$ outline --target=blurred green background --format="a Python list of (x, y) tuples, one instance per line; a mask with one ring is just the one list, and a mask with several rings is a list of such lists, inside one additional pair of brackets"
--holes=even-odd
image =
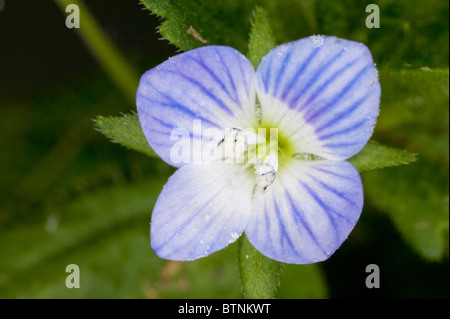
[[(114, 144), (97, 131), (92, 120), (99, 116), (115, 116), (135, 110), (135, 106), (104, 70), (74, 30), (65, 27), (66, 14), (52, 1), (0, 0), (0, 298), (242, 298), (237, 265), (237, 244), (196, 262), (170, 262), (157, 258), (149, 244), (149, 223), (153, 205), (162, 187), (173, 170), (161, 161)], [(389, 168), (362, 173), (365, 190), (365, 206), (361, 219), (347, 241), (329, 260), (315, 265), (287, 265), (283, 271), (277, 298), (448, 298), (449, 133), (448, 128), (449, 106), (448, 67), (449, 2), (440, 0), (407, 1), (403, 0), (363, 1), (264, 0), (185, 1), (186, 11), (175, 17), (183, 23), (193, 24), (203, 37), (222, 44), (232, 45), (246, 54), (252, 11), (256, 3), (265, 8), (279, 44), (314, 34), (334, 35), (363, 42), (369, 46), (378, 65), (383, 92), (380, 116), (373, 139), (418, 154), (418, 161), (408, 166)], [(145, 9), (138, 1), (114, 0), (86, 1), (87, 6), (111, 41), (124, 55), (138, 76), (177, 52), (177, 48), (164, 39), (155, 30), (162, 20)], [(369, 289), (365, 287), (366, 265), (375, 263), (381, 268), (381, 289)], [(370, 3), (378, 4), (381, 11), (381, 29), (367, 29), (365, 6)], [(67, 264), (77, 264), (81, 269), (80, 289), (68, 289), (65, 285)], [(180, 1), (161, 1), (169, 5), (180, 5)]]

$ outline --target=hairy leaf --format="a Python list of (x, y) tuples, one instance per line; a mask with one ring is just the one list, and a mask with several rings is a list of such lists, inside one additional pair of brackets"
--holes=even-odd
[(373, 141), (369, 141), (369, 143), (357, 154), (348, 160), (350, 162), (359, 170), (357, 171), (363, 171), (380, 168), (396, 166), (407, 164), (415, 161), (416, 159), (415, 155), (403, 150), (382, 145)]
[(133, 150), (138, 151), (150, 156), (157, 156), (155, 152), (150, 147), (142, 131), (137, 114), (129, 114), (121, 117), (113, 117), (109, 118), (99, 117), (96, 120), (96, 124), (99, 130), (114, 142), (118, 143)]
[(213, 1), (209, 0), (205, 1), (183, 0), (141, 0), (142, 4), (152, 12), (166, 19), (159, 28), (161, 35), (183, 51), (187, 51), (203, 45), (219, 44), (232, 46), (242, 52), (246, 51), (248, 31), (250, 24), (247, 13), (248, 14), (253, 6), (246, 1), (239, 1), (235, 0), (227, 1)]
[(272, 49), (276, 46), (276, 42), (265, 11), (262, 7), (256, 7), (254, 14), (252, 27), (251, 30), (249, 42), (249, 51), (247, 55), (249, 59), (252, 63), (255, 68), (257, 68), (262, 58)]

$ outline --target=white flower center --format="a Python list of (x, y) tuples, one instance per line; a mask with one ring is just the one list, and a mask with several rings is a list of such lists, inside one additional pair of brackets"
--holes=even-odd
[(271, 164), (267, 163), (263, 163), (257, 162), (254, 166), (255, 169), (256, 179), (257, 184), (264, 190), (273, 183), (276, 177), (276, 172)]
[(254, 165), (255, 172), (256, 176), (256, 181), (263, 191), (264, 191), (274, 182), (276, 178), (276, 174), (278, 170), (278, 155), (277, 151), (271, 150), (267, 156), (265, 157), (264, 162), (257, 161)]
[(256, 182), (264, 192), (275, 180), (278, 167), (278, 157), (277, 144), (274, 148), (272, 142), (267, 150), (265, 136), (259, 135), (248, 130), (244, 130), (237, 128), (228, 129), (224, 136), (219, 142), (217, 146), (221, 161), (227, 163), (243, 163), (245, 169), (252, 164), (254, 165), (254, 171), (256, 175)]
[(222, 159), (226, 160), (230, 159), (232, 160), (236, 160), (242, 157), (247, 149), (248, 142), (247, 141), (246, 135), (243, 130), (236, 128), (232, 128), (226, 132), (223, 138), (218, 144), (219, 152), (222, 158)]

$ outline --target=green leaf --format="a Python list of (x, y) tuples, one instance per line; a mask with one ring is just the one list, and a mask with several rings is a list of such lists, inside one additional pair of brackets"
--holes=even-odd
[(438, 166), (420, 160), (413, 164), (405, 167), (368, 172), (363, 175), (366, 196), (371, 204), (389, 216), (407, 243), (411, 245), (417, 253), (430, 260), (441, 260), (443, 256), (448, 255), (449, 214), (448, 193), (448, 168)]
[(130, 149), (141, 152), (150, 156), (157, 157), (156, 153), (150, 147), (142, 131), (137, 114), (129, 114), (121, 117), (113, 117), (109, 118), (99, 117), (96, 120), (96, 124), (99, 130), (114, 142), (118, 143)]
[(358, 171), (365, 171), (373, 169), (403, 165), (408, 164), (416, 160), (416, 156), (406, 151), (382, 145), (377, 143), (373, 141), (369, 141), (369, 143), (357, 154), (348, 160), (351, 163), (356, 167)]
[[(187, 51), (206, 44), (218, 44), (229, 45), (245, 53), (248, 30), (250, 26), (248, 19), (248, 14), (253, 6), (245, 1), (232, 0), (226, 1), (205, 1), (183, 0), (141, 0), (141, 3), (150, 11), (166, 19), (159, 28), (161, 35), (183, 51)], [(207, 41), (205, 44), (201, 39)], [(191, 28), (195, 29), (194, 33)]]
[(274, 297), (280, 283), (279, 280), (283, 264), (279, 262), (266, 257), (259, 252), (253, 247), (244, 234), (239, 238), (239, 250), (238, 261), (244, 297), (251, 299), (270, 299)]
[(249, 59), (252, 63), (255, 68), (257, 68), (262, 58), (272, 49), (276, 46), (276, 42), (265, 11), (262, 7), (256, 7), (253, 19), (249, 42), (249, 51), (247, 55)]

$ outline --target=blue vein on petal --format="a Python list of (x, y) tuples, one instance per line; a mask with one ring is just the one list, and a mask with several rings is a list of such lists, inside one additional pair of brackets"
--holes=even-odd
[(340, 192), (334, 188), (324, 183), (308, 173), (305, 174), (315, 182), (318, 183), (324, 188), (334, 194), (338, 197), (341, 198), (349, 203), (353, 206), (356, 207), (360, 207), (356, 203), (345, 196)]
[[(171, 131), (177, 128), (172, 125), (162, 121), (154, 116), (147, 113), (151, 118), (162, 126), (170, 130)], [(148, 130), (158, 134), (163, 134), (163, 135), (167, 134), (167, 131), (162, 130), (158, 130), (152, 127)], [(193, 132), (189, 131), (188, 131), (191, 139), (197, 139), (201, 140), (205, 138), (201, 135), (193, 135)], [(156, 143), (153, 140), (152, 145), (156, 145), (167, 146), (171, 144), (172, 143), (166, 144), (160, 143)], [(207, 120), (204, 121), (207, 122)]]
[(361, 141), (355, 141), (357, 142), (341, 143), (329, 143), (323, 144), (323, 147), (334, 148), (352, 147), (353, 146), (360, 145), (361, 143)]
[(264, 219), (265, 219), (267, 233), (270, 237), (271, 231), (271, 224), (267, 207), (267, 202), (265, 201), (264, 211), (265, 213)]
[[(269, 217), (267, 209), (267, 204), (265, 200), (264, 203), (264, 217), (266, 228), (266, 232), (263, 234), (266, 236), (270, 236), (270, 225), (271, 225), (270, 221), (268, 217)], [(255, 227), (254, 233), (254, 237), (257, 239), (258, 238), (259, 228), (260, 227)], [(259, 218), (259, 216), (256, 217)]]
[[(141, 113), (144, 113), (151, 118), (151, 119), (159, 124), (164, 127), (172, 131), (172, 130), (176, 128), (175, 126), (164, 121), (156, 117), (148, 112), (147, 110), (141, 109)], [(191, 139), (197, 139), (202, 140), (204, 137), (200, 135), (193, 135), (193, 132), (189, 131), (189, 135)], [(153, 127), (152, 127), (148, 130), (156, 133), (165, 135), (167, 132), (162, 130), (158, 130)], [(171, 144), (172, 143), (167, 144), (159, 143), (157, 143), (153, 141), (151, 145), (157, 145), (166, 146)], [(217, 125), (207, 120), (202, 118), (206, 123), (209, 123), (215, 126)], [(171, 105), (165, 103), (157, 102), (161, 105), (164, 105), (169, 106)]]
[(324, 173), (333, 175), (333, 176), (348, 180), (353, 181), (353, 182), (355, 181), (351, 178), (345, 175), (341, 175), (332, 171), (325, 169), (322, 167), (316, 165), (311, 167), (316, 170)]
[[(222, 56), (218, 50), (217, 47), (213, 47), (215, 51), (217, 56), (219, 57), (221, 61), (223, 61), (222, 63), (224, 66), (233, 89), (236, 95), (234, 100), (238, 105), (240, 100), (238, 94), (234, 80), (230, 72), (230, 70), (225, 63)], [(245, 73), (242, 68), (240, 61), (237, 64), (239, 65), (241, 73), (243, 77), (244, 83), (245, 81)]]
[(319, 139), (322, 140), (328, 139), (334, 137), (344, 134), (348, 134), (364, 126), (365, 123), (366, 125), (367, 120), (365, 119), (362, 120), (356, 123), (351, 126), (341, 130), (325, 135), (319, 136)]
[(195, 113), (183, 105), (176, 101), (172, 99), (169, 95), (157, 90), (153, 84), (148, 80), (146, 80), (147, 84), (160, 95), (164, 97), (164, 98), (168, 100), (168, 102), (163, 102), (153, 99), (150, 98), (146, 96), (141, 93), (139, 93), (139, 95), (148, 101), (156, 102), (154, 103), (157, 104), (171, 108), (186, 114), (187, 115), (193, 119), (201, 119), (201, 120), (211, 124), (215, 127), (218, 127), (218, 125), (210, 120), (207, 119), (203, 117), (200, 117)]
[[(358, 60), (354, 60), (346, 64), (341, 68), (337, 70), (330, 76), (328, 78), (325, 82), (321, 84), (303, 105), (299, 110), (301, 111), (306, 107), (304, 106), (308, 105), (314, 101), (322, 92), (322, 91), (332, 83), (338, 79), (346, 69), (348, 69), (354, 65), (357, 61)], [(347, 86), (345, 89), (340, 92), (341, 93), (347, 89)]]
[[(218, 213), (214, 214), (214, 217), (210, 219), (206, 225), (202, 225), (203, 229), (207, 230), (211, 225), (213, 225), (217, 218), (223, 214), (219, 213), (223, 210), (224, 206), (225, 208), (226, 202), (219, 211), (218, 209)], [(194, 236), (190, 241), (184, 242), (182, 246), (172, 251), (171, 253), (176, 253), (182, 250), (187, 246), (194, 241), (199, 241), (199, 237), (202, 237), (199, 235), (198, 237)], [(237, 210), (238, 205), (228, 217), (227, 222), (224, 224), (229, 224), (229, 221), (233, 219), (233, 215), (235, 214)], [(223, 227), (219, 234), (214, 235), (216, 239), (219, 239), (221, 235), (224, 231), (225, 230)], [(205, 205), (204, 205), (200, 211), (216, 197), (217, 196), (213, 196), (211, 200)], [(188, 222), (188, 224), (190, 224), (194, 218), (193, 216)], [(211, 251), (212, 242), (209, 247), (208, 252)], [(173, 237), (172, 235), (171, 238)]]
[(358, 73), (340, 92), (333, 97), (332, 101), (331, 101), (310, 116), (305, 115), (305, 120), (308, 122), (313, 122), (315, 118), (316, 118), (321, 114), (326, 111), (326, 109), (337, 102), (348, 93), (348, 92), (357, 82), (362, 75), (366, 72), (368, 68), (372, 66), (372, 64), (368, 64), (360, 71)]
[[(282, 238), (284, 237), (289, 245), (298, 257), (304, 258), (302, 255), (296, 248), (292, 242), (284, 226), (285, 222), (282, 218), (280, 212), (279, 208), (277, 204), (277, 201), (273, 198), (274, 203), (279, 226), (282, 231), (282, 236), (280, 236), (280, 247), (284, 246), (283, 245), (282, 242), (283, 242)], [(286, 193), (294, 212), (295, 211), (296, 211), (294, 206), (292, 205), (292, 201), (287, 192)], [(309, 233), (310, 231), (305, 225), (305, 229), (306, 228)], [(316, 242), (317, 246), (318, 244), (314, 237), (314, 241)], [(272, 192), (272, 197), (273, 197), (273, 193)], [(295, 219), (295, 215), (294, 213), (294, 217)]]
[[(198, 240), (198, 237), (195, 237), (189, 241), (188, 242), (183, 244), (183, 246), (177, 248), (171, 251), (171, 254), (179, 251), (183, 249), (190, 243), (195, 240)], [(206, 226), (204, 226), (204, 229), (208, 229), (221, 214), (220, 213), (216, 213), (212, 219), (210, 220)], [(211, 197), (209, 201), (202, 206), (198, 211), (202, 211), (209, 203), (217, 197), (217, 195), (223, 190), (219, 190), (215, 195)], [(197, 216), (191, 216), (190, 218), (185, 221), (183, 226), (185, 227), (193, 222)], [(174, 237), (178, 234), (177, 233), (176, 231), (174, 234), (170, 236), (170, 238), (166, 240), (166, 243), (170, 241)], [(231, 220), (232, 215), (234, 215), (237, 210), (236, 208), (231, 215), (228, 218), (227, 223)], [(222, 229), (222, 231), (215, 237), (220, 239), (220, 235), (223, 233), (224, 229)], [(154, 249), (157, 250), (163, 246), (165, 244), (163, 244), (156, 248)], [(212, 248), (210, 247), (209, 251)], [(221, 211), (220, 209), (219, 212)]]
[(282, 78), (286, 69), (286, 65), (290, 65), (292, 55), (293, 51), (291, 46), (289, 46), (289, 50), (288, 54), (284, 57), (282, 65), (280, 70), (278, 70), (278, 74), (273, 91), (273, 96), (277, 96), (278, 88)]
[[(272, 69), (272, 65), (274, 60), (273, 58), (269, 60), (269, 64), (266, 68), (266, 73), (262, 73), (266, 75), (265, 78), (265, 80), (263, 80), (264, 84), (265, 92), (270, 93), (268, 92), (269, 84), (269, 80), (270, 82), (272, 75), (271, 73)], [(272, 93), (273, 97), (274, 96), (276, 95)]]
[[(176, 253), (180, 251), (186, 249), (184, 248), (188, 246), (194, 241), (200, 241), (201, 234), (197, 236), (194, 236), (193, 238), (188, 241), (183, 242), (183, 245), (172, 251), (172, 253)], [(214, 217), (210, 219), (206, 225), (204, 223), (202, 226), (203, 229), (208, 229), (210, 225), (214, 223), (215, 220), (219, 217), (221, 210), (218, 210), (216, 214), (214, 214)], [(189, 220), (187, 225), (191, 223), (197, 216), (194, 216)], [(207, 203), (209, 204), (214, 198), (214, 197)], [(203, 209), (206, 205), (205, 205), (201, 208)], [(216, 238), (219, 238), (219, 236), (216, 236)], [(211, 250), (211, 245), (210, 248), (209, 250)]]
[[(177, 127), (164, 121), (160, 119), (149, 113), (147, 109), (141, 108), (141, 113), (145, 113), (145, 115), (150, 117), (151, 119), (159, 124), (165, 128), (171, 130)], [(151, 146), (153, 147), (158, 146), (167, 147), (171, 145), (173, 141), (171, 141), (167, 144), (168, 143), (163, 143), (155, 142), (152, 138)], [(149, 99), (141, 94), (139, 95), (149, 101), (153, 101), (161, 105), (167, 106), (173, 108), (173, 104), (166, 103)], [(190, 129), (189, 132), (190, 140), (195, 139), (202, 140), (204, 136), (194, 135)], [(164, 135), (168, 132), (161, 130), (157, 130), (153, 126), (148, 130), (155, 133)], [(183, 106), (179, 105), (168, 96), (161, 92), (157, 92), (171, 101), (175, 104), (180, 108), (185, 109)], [(206, 119), (201, 118), (205, 123), (209, 123), (214, 126), (218, 126), (216, 124)], [(148, 81), (147, 81), (150, 86), (155, 90), (154, 86)], [(192, 115), (197, 118), (201, 119), (191, 112)], [(191, 110), (186, 109), (187, 111)]]
[[(209, 220), (207, 224), (203, 226), (204, 229), (208, 229), (211, 225), (213, 225), (218, 218), (223, 215), (220, 213), (223, 210), (227, 203), (225, 203), (218, 212), (218, 213), (215, 214), (213, 218)], [(239, 210), (237, 208), (240, 206), (236, 206), (234, 210), (233, 210), (231, 214), (229, 214), (228, 218), (225, 224), (225, 225), (229, 224), (229, 221), (233, 219), (233, 215)], [(218, 234), (215, 234), (216, 243), (218, 238), (219, 239), (220, 239), (222, 234), (225, 230), (224, 226)], [(189, 241), (189, 243), (195, 240), (199, 240), (197, 236)], [(211, 250), (211, 245), (209, 250)]]
[[(243, 66), (243, 64), (242, 63), (238, 63), (242, 76), (242, 80), (243, 78), (244, 82), (248, 82), (246, 78), (246, 77), (248, 74), (244, 71)], [(255, 76), (254, 71), (255, 73), (253, 66), (251, 67), (253, 72), (252, 74), (252, 78), (253, 77)], [(246, 62), (247, 60), (250, 64), (250, 61), (245, 57), (243, 58), (246, 58)], [(253, 78), (251, 79), (253, 80)], [(228, 68), (227, 69), (228, 71)], [(248, 87), (247, 88), (248, 90)]]
[(334, 219), (332, 217), (328, 212), (331, 212), (340, 217), (349, 223), (351, 223), (350, 222), (347, 217), (344, 216), (333, 209), (324, 203), (314, 191), (305, 184), (301, 182), (299, 182), (308, 193), (309, 195), (313, 197), (316, 202), (322, 207), (326, 215), (328, 216), (334, 227), (337, 230)]
[[(210, 198), (207, 202), (202, 205), (200, 209), (197, 209), (197, 211), (201, 211), (211, 203), (219, 194), (222, 190), (219, 190), (215, 195), (210, 197)], [(156, 250), (160, 249), (161, 247), (165, 245), (170, 241), (177, 235), (178, 231), (175, 231), (169, 238), (165, 240), (166, 241), (158, 246), (159, 247), (153, 248)], [(184, 221), (182, 225), (184, 227), (185, 227), (193, 222), (197, 216), (198, 215), (192, 215)], [(177, 227), (180, 228), (181, 228), (181, 226)], [(178, 250), (181, 248), (177, 249)], [(174, 252), (173, 250), (172, 253)]]
[[(289, 108), (295, 108), (295, 105), (302, 95), (304, 94), (306, 89), (312, 86), (312, 85), (322, 73), (322, 72), (338, 59), (343, 54), (344, 50), (341, 50), (335, 55), (325, 64), (314, 73), (310, 79), (308, 83), (304, 85), (302, 90), (292, 99), (288, 102)], [(298, 80), (298, 78), (304, 71), (308, 65), (315, 56), (319, 51), (318, 47), (310, 55), (297, 72), (287, 87), (281, 98), (284, 101), (291, 90), (293, 85), (295, 85)]]
[[(316, 90), (303, 105), (304, 106), (300, 107), (299, 111), (302, 111), (306, 106), (311, 104), (314, 101), (321, 95), (322, 91), (341, 76), (343, 72), (353, 66), (357, 61), (358, 60), (355, 60), (348, 63), (338, 70), (333, 73), (326, 81), (319, 86)], [(335, 96), (338, 96), (337, 102), (340, 98), (340, 94), (343, 94), (343, 92), (347, 92), (353, 85), (355, 79), (353, 79), (340, 93)], [(320, 111), (324, 110), (327, 107), (333, 103), (330, 103), (326, 105), (328, 106), (318, 110)]]
[[(191, 56), (186, 57), (192, 60), (204, 69), (214, 80), (221, 88), (230, 98), (233, 101), (238, 105), (239, 105), (238, 101), (236, 96), (232, 96), (230, 92), (227, 89), (224, 84), (211, 69), (207, 66), (200, 60), (200, 61)], [(229, 73), (228, 68), (224, 67), (227, 69), (228, 75)], [(232, 83), (233, 88), (234, 87), (234, 83)]]
[[(174, 126), (158, 118), (151, 114), (146, 111), (144, 111), (146, 114), (148, 116), (154, 121), (161, 125), (162, 126), (170, 130), (171, 130), (175, 127)], [(156, 131), (154, 130), (152, 129), (152, 131)]]
[(164, 70), (164, 72), (170, 73), (181, 77), (197, 86), (202, 92), (216, 102), (220, 108), (226, 112), (231, 115), (235, 115), (234, 114), (226, 104), (220, 99), (213, 94), (206, 88), (197, 81), (190, 77), (181, 73), (169, 70)]
[(365, 102), (370, 95), (371, 94), (367, 94), (355, 102), (355, 103), (345, 110), (341, 112), (337, 113), (327, 122), (320, 127), (314, 132), (319, 133), (324, 129), (329, 128), (331, 124), (336, 123), (337, 123), (343, 119), (347, 118), (350, 115), (363, 103)]
[[(303, 183), (299, 182), (309, 195), (313, 197), (313, 198), (319, 205), (323, 210), (328, 219), (331, 223), (337, 234), (338, 232), (339, 234), (339, 230), (334, 219), (329, 212), (332, 212), (343, 218), (344, 218), (344, 220), (348, 222), (348, 220), (346, 219), (340, 214), (333, 210), (323, 202), (313, 190)], [(329, 255), (326, 251), (322, 249), (325, 254)], [(341, 237), (338, 235), (334, 237)]]
[[(229, 216), (226, 223), (224, 224), (228, 225), (230, 220), (232, 220), (234, 215), (237, 213), (235, 212), (239, 212), (238, 207), (239, 209), (239, 202), (238, 204), (234, 209), (233, 211)], [(216, 235), (216, 238), (221, 238), (222, 233), (225, 231), (225, 228), (221, 228), (223, 229)], [(212, 224), (210, 223), (209, 223), (208, 226)], [(219, 215), (218, 213), (217, 215)]]
[[(298, 222), (303, 225), (304, 229), (306, 230), (310, 237), (321, 251), (326, 255), (328, 255), (325, 250), (319, 242), (318, 240), (310, 228), (306, 221), (303, 220), (302, 216), (300, 216), (300, 211), (296, 206), (293, 201), (288, 192), (285, 192), (285, 193), (292, 208), (292, 211), (296, 213), (294, 215), (293, 213), (294, 219)], [(303, 183), (299, 182), (299, 183), (305, 187), (306, 187)], [(332, 223), (334, 227), (336, 227), (333, 221)]]

